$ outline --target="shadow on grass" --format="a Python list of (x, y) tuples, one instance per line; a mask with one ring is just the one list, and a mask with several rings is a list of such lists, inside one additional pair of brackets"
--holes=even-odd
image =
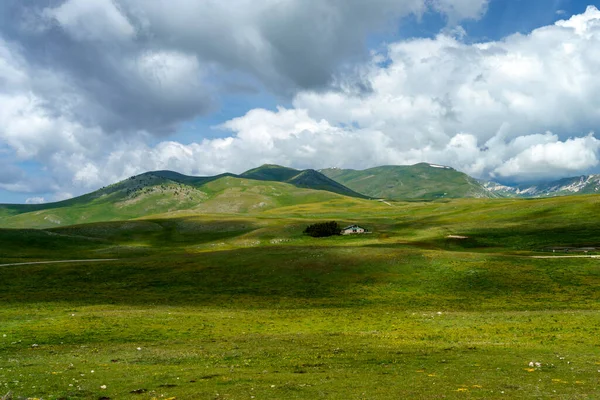
[[(443, 234), (424, 240), (409, 242), (421, 248), (437, 248), (447, 250), (502, 248), (509, 250), (539, 251), (545, 248), (554, 246), (577, 247), (600, 247), (600, 229), (595, 221), (573, 221), (569, 224), (558, 221), (531, 220), (520, 223), (496, 223), (488, 225), (475, 226), (466, 224), (450, 224), (441, 218), (432, 216), (423, 218), (419, 218), (392, 225), (391, 232), (397, 232), (394, 236), (402, 236), (402, 232), (421, 231), (439, 228), (440, 232), (447, 231), (459, 232), (465, 239), (449, 238)], [(548, 214), (549, 210), (541, 210), (540, 214)]]
[(556, 263), (531, 259), (515, 259), (472, 253), (464, 254), (437, 250), (428, 253), (416, 248), (361, 247), (261, 247), (195, 254), (173, 254), (105, 263), (53, 264), (0, 267), (0, 302), (17, 304), (56, 302), (73, 304), (164, 305), (179, 305), (239, 308), (355, 307), (364, 305), (387, 304), (401, 309), (438, 308), (461, 310), (477, 309), (484, 301), (490, 309), (537, 309), (546, 307), (548, 299), (568, 307), (575, 303), (580, 307), (597, 302), (599, 295), (594, 289), (600, 282), (600, 271), (595, 262), (578, 260)]
[(575, 225), (560, 225), (524, 224), (517, 227), (472, 229), (465, 234), (474, 239), (480, 247), (503, 247), (513, 249), (530, 250), (535, 251), (551, 246), (600, 247), (600, 230), (596, 224), (585, 222), (580, 222)]
[[(96, 223), (48, 229), (0, 229), (0, 259), (40, 259), (44, 260), (73, 258), (75, 259), (98, 258), (97, 252), (101, 252), (105, 257), (136, 257), (197, 244), (201, 244), (234, 238), (259, 229), (258, 225), (252, 221), (241, 219), (203, 219), (172, 218), (167, 219), (124, 221)], [(129, 251), (125, 248), (137, 245), (137, 251)]]
[(75, 253), (80, 254), (83, 249), (86, 253), (90, 253), (96, 250), (104, 248), (111, 243), (105, 239), (79, 236), (62, 235), (43, 230), (29, 229), (0, 229), (0, 258), (51, 258), (47, 254), (60, 254), (61, 257)]
[(121, 221), (91, 224), (75, 225), (63, 228), (56, 228), (48, 231), (70, 235), (105, 239), (121, 244), (142, 242), (157, 248), (183, 245), (198, 244), (235, 237), (251, 232), (259, 228), (256, 223), (246, 219), (208, 219), (186, 218), (170, 218), (166, 219), (154, 219), (127, 221)]
[(355, 273), (361, 268), (360, 262), (350, 257), (333, 256), (325, 250), (289, 247), (285, 248), (256, 248), (206, 253), (159, 256), (97, 264), (90, 263), (27, 265), (0, 268), (0, 301), (36, 303), (53, 301), (100, 304), (210, 304), (218, 306), (233, 299), (237, 301), (273, 301), (279, 299), (314, 299), (332, 298), (335, 293), (341, 293), (356, 277)]

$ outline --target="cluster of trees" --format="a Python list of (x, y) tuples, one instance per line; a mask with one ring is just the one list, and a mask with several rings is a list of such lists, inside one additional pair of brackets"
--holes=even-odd
[(334, 221), (319, 223), (310, 225), (304, 230), (304, 234), (314, 237), (325, 237), (337, 235), (341, 235), (341, 228), (338, 223)]

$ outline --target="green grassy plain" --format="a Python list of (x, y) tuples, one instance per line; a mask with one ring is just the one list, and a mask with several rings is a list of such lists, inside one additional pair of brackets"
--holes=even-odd
[[(597, 339), (600, 325), (600, 258), (530, 258), (550, 246), (600, 246), (600, 196), (565, 197), (537, 200), (487, 200), (463, 199), (427, 202), (380, 202), (334, 196), (309, 195), (301, 205), (278, 195), (278, 203), (259, 212), (215, 213), (215, 209), (186, 210), (125, 221), (102, 222), (45, 229), (0, 229), (0, 264), (45, 260), (116, 258), (116, 261), (0, 266), (0, 396), (12, 390), (15, 398), (72, 399), (438, 399), (513, 399), (517, 398), (596, 399), (600, 366), (600, 346)], [(300, 233), (308, 223), (331, 220), (364, 225), (375, 233), (356, 237), (308, 238)], [(469, 239), (448, 239), (447, 235), (462, 235)]]

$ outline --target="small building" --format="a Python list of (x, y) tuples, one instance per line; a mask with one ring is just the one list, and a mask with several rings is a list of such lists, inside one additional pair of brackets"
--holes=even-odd
[(368, 230), (364, 228), (357, 225), (352, 225), (342, 229), (341, 232), (342, 235), (357, 234), (361, 234), (368, 233)]

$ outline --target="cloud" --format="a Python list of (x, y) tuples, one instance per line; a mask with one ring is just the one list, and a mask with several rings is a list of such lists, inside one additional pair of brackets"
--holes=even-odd
[[(203, 80), (209, 64), (200, 62), (197, 55), (180, 50), (174, 46), (159, 46), (139, 32), (143, 27), (139, 20), (132, 19), (122, 2), (94, 0), (70, 0), (61, 2), (25, 3), (8, 0), (0, 4), (0, 44), (11, 55), (2, 58), (10, 65), (16, 65), (16, 71), (0, 70), (11, 85), (12, 91), (35, 96), (47, 113), (90, 127), (99, 127), (105, 134), (133, 134), (142, 130), (157, 135), (172, 134), (181, 122), (210, 111), (214, 108), (213, 88)], [(7, 90), (1, 85), (0, 94)]]
[(55, 8), (49, 8), (44, 11), (44, 15), (50, 19), (54, 19), (57, 23), (75, 39), (84, 41), (90, 40), (110, 41), (132, 39), (136, 32), (135, 29), (113, 0), (92, 0), (78, 1), (70, 0)]
[[(29, 78), (28, 88), (38, 97), (47, 100), (44, 106), (54, 113), (71, 116), (82, 124), (99, 126), (107, 133), (145, 131), (155, 135), (165, 135), (175, 132), (181, 122), (212, 112), (218, 107), (219, 87), (230, 85), (245, 86), (263, 86), (285, 97), (300, 89), (325, 87), (338, 69), (348, 63), (367, 58), (366, 40), (370, 33), (390, 29), (405, 15), (423, 13), (427, 8), (427, 0), (377, 0), (367, 3), (362, 0), (265, 0), (261, 1), (235, 0), (227, 2), (186, 0), (54, 0), (46, 2), (26, 2), (7, 0), (0, 2), (0, 35), (21, 58)], [(468, 17), (467, 8), (480, 9), (488, 0), (472, 0), (457, 14)], [(436, 8), (455, 15), (453, 8), (441, 7), (436, 2)]]
[(160, 0), (149, 2), (142, 0), (123, 0), (124, 6), (130, 10), (133, 17), (143, 22), (145, 34), (152, 37), (158, 46), (173, 45), (183, 51), (195, 54), (204, 61), (252, 75), (272, 90), (285, 93), (301, 88), (324, 87), (330, 80), (332, 75), (340, 65), (368, 55), (365, 44), (367, 34), (391, 28), (398, 19), (411, 13), (422, 14), (426, 9), (425, 0), (375, 0), (367, 3), (361, 0), (264, 0), (259, 2), (247, 0), (236, 0), (227, 2), (180, 0)]
[(600, 147), (600, 141), (591, 134), (585, 137), (571, 138), (563, 142), (557, 140), (555, 135), (552, 142), (534, 144), (528, 147), (498, 167), (494, 172), (500, 176), (518, 176), (520, 180), (525, 180), (548, 176), (552, 174), (563, 175), (567, 172), (574, 173), (578, 171), (585, 171), (598, 165), (598, 151)]
[[(247, 0), (229, 2), (180, 0), (51, 0), (42, 2), (0, 1), (0, 146), (9, 150), (16, 163), (34, 161), (42, 166), (44, 179), (4, 183), (2, 188), (24, 191), (80, 192), (114, 180), (129, 172), (139, 172), (144, 166), (163, 165), (186, 168), (189, 152), (169, 141), (148, 147), (147, 143), (176, 132), (181, 123), (216, 110), (221, 88), (261, 86), (285, 97), (299, 90), (326, 87), (345, 66), (369, 58), (365, 42), (370, 33), (391, 30), (403, 16), (421, 13), (432, 7), (428, 0), (376, 0), (367, 4), (361, 0), (266, 0), (259, 3)], [(221, 149), (226, 140), (190, 145), (193, 149)], [(207, 165), (203, 170), (212, 171), (228, 167), (217, 155), (213, 165)], [(146, 152), (153, 160), (140, 159), (138, 164), (129, 161)], [(478, 0), (471, 5), (478, 11), (488, 0)], [(122, 162), (112, 168), (111, 161)]]
[[(599, 145), (593, 131), (600, 124), (600, 56), (600, 11), (591, 6), (584, 13), (525, 34), (516, 34), (494, 42), (470, 43), (457, 35), (440, 34), (436, 38), (401, 40), (387, 45), (383, 50), (362, 56), (366, 34), (393, 17), (424, 12), (426, 5), (445, 11), (449, 19), (478, 18), (488, 2), (464, 2), (380, 1), (380, 7), (365, 7), (363, 2), (299, 2), (255, 3), (239, 0), (234, 13), (220, 3), (177, 0), (173, 2), (124, 0), (92, 4), (88, 7), (108, 7), (100, 14), (107, 24), (116, 24), (118, 38), (111, 41), (97, 35), (103, 30), (91, 25), (88, 32), (71, 33), (68, 24), (81, 24), (90, 13), (78, 7), (45, 29), (46, 40), (34, 31), (16, 40), (14, 31), (0, 42), (0, 141), (19, 160), (36, 160), (45, 166), (52, 192), (79, 193), (146, 170), (171, 169), (190, 174), (208, 175), (226, 171), (239, 172), (267, 161), (302, 168), (339, 167), (362, 168), (385, 164), (410, 164), (424, 161), (452, 166), (478, 177), (512, 181), (555, 178), (598, 170)], [(254, 109), (221, 125), (223, 137), (184, 144), (155, 136), (173, 131), (178, 124), (213, 107), (214, 82), (229, 71), (242, 71), (272, 90), (295, 91), (291, 106), (274, 110)], [(60, 52), (50, 49), (52, 63), (34, 50), (51, 39), (70, 50), (83, 50), (73, 59), (55, 61)], [(82, 6), (74, 0), (53, 4), (54, 15), (63, 7)], [(98, 65), (91, 66), (84, 61), (89, 57)], [(348, 26), (356, 22), (358, 35)], [(197, 24), (186, 23), (196, 16)]]
[(450, 22), (455, 23), (461, 20), (468, 19), (477, 19), (484, 15), (487, 10), (488, 2), (483, 2), (479, 0), (432, 0), (432, 7), (448, 16)]
[(26, 199), (25, 204), (42, 204), (46, 202), (45, 198), (43, 197), (31, 197)]

